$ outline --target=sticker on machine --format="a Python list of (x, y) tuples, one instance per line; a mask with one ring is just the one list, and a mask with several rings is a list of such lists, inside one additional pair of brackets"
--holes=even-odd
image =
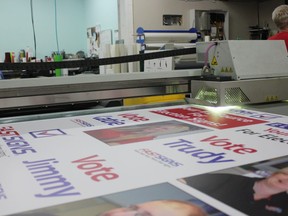
[(239, 127), (258, 124), (262, 124), (267, 122), (267, 121), (246, 117), (230, 114), (223, 112), (219, 112), (211, 110), (198, 108), (199, 107), (187, 107), (183, 108), (177, 108), (158, 110), (150, 111), (154, 113), (185, 121), (192, 123), (201, 125), (217, 129), (226, 129)]

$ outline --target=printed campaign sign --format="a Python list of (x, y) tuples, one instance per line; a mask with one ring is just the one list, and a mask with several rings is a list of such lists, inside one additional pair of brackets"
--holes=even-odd
[[(0, 215), (12, 214), (86, 199), (150, 186), (185, 177), (198, 175), (287, 155), (287, 117), (258, 112), (251, 112), (232, 108), (216, 115), (214, 111), (203, 107), (186, 105), (170, 107), (97, 114), (48, 120), (35, 121), (4, 124), (0, 125)], [(195, 121), (194, 117), (195, 113), (201, 114), (201, 120)], [(174, 115), (163, 115), (163, 110)]]
[[(256, 136), (248, 136), (243, 138), (243, 133), (241, 132), (233, 134), (233, 137), (228, 135), (231, 135), (230, 131), (226, 133), (224, 131), (220, 134), (213, 132), (208, 132), (177, 137), (162, 139), (155, 142), (148, 142), (136, 144), (132, 144), (130, 148), (128, 145), (123, 146), (123, 149), (118, 148), (118, 152), (127, 152), (133, 148), (136, 153), (143, 157), (142, 159), (150, 162), (154, 162), (154, 170), (159, 166), (163, 167), (162, 175), (167, 175), (166, 178), (172, 178), (176, 176), (184, 176), (190, 173), (194, 175), (211, 171), (254, 162), (261, 160), (287, 155), (287, 145), (283, 143), (271, 143), (271, 141), (262, 140)], [(277, 149), (275, 151), (275, 145), (277, 145)]]
[(166, 116), (193, 123), (198, 124), (212, 128), (219, 129), (225, 129), (244, 126), (252, 125), (256, 124), (265, 123), (266, 121), (254, 119), (247, 117), (243, 117), (231, 114), (223, 113), (212, 112), (206, 109), (199, 108), (193, 107), (187, 107), (185, 108), (175, 108), (152, 111), (153, 113), (157, 113)]
[(52, 119), (36, 120), (23, 122), (13, 123), (13, 128), (23, 134), (33, 131), (48, 130), (57, 128), (62, 130), (69, 129), (77, 129), (81, 130), (81, 128), (98, 128), (128, 125), (132, 125), (145, 122), (156, 122), (165, 119), (170, 119), (168, 118), (164, 118), (158, 115), (152, 113), (145, 110), (137, 110), (133, 111), (127, 111), (106, 113), (94, 114), (70, 117), (65, 117)]
[(255, 111), (249, 110), (238, 108), (229, 108), (231, 109), (226, 109), (226, 112), (232, 114), (241, 115), (239, 116), (244, 116), (256, 119), (265, 120), (273, 120), (283, 118), (285, 117), (283, 115), (279, 115), (270, 113), (266, 113)]
[(284, 216), (288, 215), (288, 193), (287, 195), (288, 187), (288, 156), (285, 157), (262, 161), (252, 164), (211, 173), (202, 174), (202, 175), (188, 177), (180, 180), (181, 182), (215, 199), (248, 215), (254, 216), (263, 215), (275, 215)]
[[(18, 171), (21, 163), (22, 173), (22, 184), (17, 184), (9, 189), (9, 183), (2, 183), (5, 189), (7, 198), (10, 190), (15, 190), (19, 187), (23, 187), (23, 183), (31, 185), (31, 188), (23, 193), (30, 206), (27, 210), (47, 205), (46, 199), (50, 199), (51, 205), (70, 201), (108, 194), (118, 191), (141, 187), (180, 177), (204, 173), (245, 163), (249, 161), (257, 161), (262, 154), (253, 155), (257, 149), (246, 148), (246, 145), (234, 145), (226, 139), (217, 138), (211, 135), (212, 131), (203, 133), (195, 134), (191, 137), (188, 135), (171, 138), (165, 138), (154, 141), (150, 141), (113, 146), (101, 143), (108, 148), (104, 149), (93, 148), (92, 145), (97, 146), (97, 143), (92, 142), (83, 149), (77, 152), (73, 151), (73, 155), (63, 155), (66, 150), (67, 144), (62, 147), (58, 147), (57, 151), (46, 154), (42, 153), (40, 158), (31, 156), (24, 160), (19, 161)], [(225, 141), (230, 147), (234, 146), (235, 150), (215, 145), (216, 140)], [(274, 147), (271, 144), (270, 148), (271, 153), (265, 156), (268, 158), (278, 153), (271, 151)], [(20, 201), (24, 198), (18, 195), (12, 201)], [(5, 174), (16, 180), (17, 173), (14, 177), (9, 172)], [(85, 136), (87, 142), (96, 139)], [(73, 137), (65, 136), (61, 138), (66, 138), (73, 139)], [(286, 144), (279, 147), (285, 149)], [(155, 173), (161, 173), (161, 175), (155, 175)], [(27, 176), (26, 182), (23, 176)], [(6, 205), (7, 208), (14, 205)], [(279, 151), (282, 155), (284, 151)], [(76, 148), (71, 146), (72, 149)]]
[(66, 135), (66, 133), (59, 129), (50, 129), (48, 130), (33, 131), (28, 133), (30, 134), (35, 138), (45, 138), (49, 137), (56, 136)]
[(56, 215), (54, 214), (60, 215), (71, 214), (71, 209), (73, 209), (73, 214), (89, 216), (124, 216), (137, 215), (141, 216), (160, 215), (175, 216), (184, 215), (205, 216), (203, 215), (211, 216), (215, 215), (222, 216), (227, 216), (227, 214), (205, 202), (182, 190), (168, 183), (160, 183), (162, 184), (153, 185), (112, 194), (64, 204), (53, 207), (45, 208), (27, 212), (24, 214), (33, 215)]
[(258, 125), (257, 127), (248, 127), (250, 128), (245, 127), (240, 129), (235, 130), (236, 133), (242, 133), (244, 138), (245, 137), (252, 137), (250, 136), (256, 137), (262, 140), (262, 142), (268, 143), (266, 142), (268, 142), (272, 145), (276, 145), (279, 143), (286, 144), (287, 146), (288, 142), (288, 124), (284, 123), (276, 122), (272, 123), (270, 123), (262, 125)]
[(194, 125), (188, 124), (173, 120), (168, 121), (163, 121), (159, 122), (149, 123), (138, 125), (117, 127), (105, 129), (99, 129), (87, 131), (83, 131), (87, 134), (109, 145), (117, 145), (133, 143), (159, 139), (169, 137), (181, 136), (189, 134), (205, 132), (206, 131), (211, 131), (211, 130)]

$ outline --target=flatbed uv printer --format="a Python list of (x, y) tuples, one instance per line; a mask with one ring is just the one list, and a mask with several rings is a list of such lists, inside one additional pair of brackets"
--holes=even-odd
[(202, 80), (191, 80), (191, 88), (192, 98), (198, 103), (202, 103), (219, 106), (226, 105), (238, 105), (279, 101), (288, 99), (288, 90), (287, 86), (288, 80), (288, 65), (287, 52), (284, 41), (256, 40), (231, 40), (227, 41), (204, 42), (196, 44), (197, 62), (203, 62), (205, 66), (202, 71)]

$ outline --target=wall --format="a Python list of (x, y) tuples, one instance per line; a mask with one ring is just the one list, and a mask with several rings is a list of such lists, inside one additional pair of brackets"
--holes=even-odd
[(85, 24), (86, 28), (90, 27), (94, 27), (95, 25), (99, 25), (101, 26), (101, 30), (105, 30), (110, 29), (114, 32), (114, 31), (118, 31), (118, 7), (117, 0), (85, 0), (85, 15), (86, 13), (85, 20)]
[[(261, 28), (268, 23), (269, 27), (275, 32), (276, 28), (271, 19), (271, 14), (274, 8), (279, 5), (284, 4), (285, 0), (268, 0), (260, 2), (257, 6), (257, 1), (247, 1), (243, 2), (239, 1), (213, 1), (209, 0), (203, 1), (170, 0), (147, 0), (143, 1), (139, 0), (129, 0), (133, 2), (133, 8), (134, 30), (140, 26), (146, 29), (190, 29), (189, 11), (190, 9), (209, 10), (223, 10), (229, 12), (229, 39), (249, 39), (249, 26), (255, 26), (259, 24)], [(162, 26), (162, 14), (178, 14), (183, 15), (183, 26)], [(258, 18), (258, 8), (259, 6), (259, 21)]]
[[(134, 6), (134, 26), (135, 30), (139, 25), (147, 29), (189, 29), (189, 9), (214, 10), (220, 10), (229, 11), (230, 17), (229, 33), (230, 39), (237, 39), (235, 38), (248, 39), (249, 37), (248, 26), (257, 24), (257, 14), (255, 13), (257, 9), (257, 5), (255, 1), (247, 2), (231, 2), (209, 1), (202, 1), (192, 2), (181, 0), (147, 0), (143, 1), (139, 0), (133, 0)], [(162, 26), (162, 14), (183, 14), (183, 26)]]
[[(8, 51), (18, 53), (20, 49), (24, 49), (29, 46), (34, 49), (33, 35), (30, 10), (30, 0), (1, 0), (0, 17), (2, 23), (1, 27), (0, 54), (3, 61), (4, 52)], [(58, 18), (59, 49), (68, 52), (75, 52), (82, 49), (87, 45), (84, 37), (83, 39), (84, 19), (84, 8), (81, 0), (57, 0)], [(50, 55), (52, 51), (57, 51), (57, 46), (55, 32), (55, 9), (53, 0), (38, 0), (33, 1), (35, 29), (36, 33), (37, 47), (37, 57), (43, 58), (46, 55)]]
[[(230, 34), (230, 39), (249, 39), (249, 26), (253, 26), (258, 24), (257, 9), (257, 5), (254, 1), (248, 2), (233, 2), (205, 1), (191, 2), (183, 0), (118, 0), (119, 4), (125, 3), (134, 10), (124, 9), (125, 13), (119, 14), (125, 18), (123, 22), (125, 27), (122, 31), (127, 33), (127, 37), (133, 38), (132, 31), (141, 26), (147, 29), (189, 29), (189, 11), (191, 8), (205, 10), (227, 10), (230, 14), (229, 26)], [(68, 53), (75, 53), (80, 50), (86, 51), (87, 46), (86, 41), (86, 28), (101, 24), (101, 30), (111, 29), (118, 30), (118, 15), (117, 0), (57, 0), (59, 49), (64, 50)], [(24, 49), (28, 46), (34, 48), (30, 9), (30, 0), (1, 0), (0, 15), (1, 23), (0, 59), (4, 60), (4, 53), (7, 51), (18, 53), (20, 49)], [(52, 51), (57, 51), (56, 38), (55, 33), (54, 0), (34, 0), (34, 17), (37, 41), (37, 57), (42, 58), (46, 55), (50, 55)], [(260, 25), (268, 24), (276, 32), (276, 28), (271, 19), (271, 13), (275, 7), (286, 2), (283, 0), (268, 0), (260, 3)], [(162, 26), (162, 14), (183, 14), (183, 26)], [(133, 27), (127, 26), (128, 21)]]
[[(65, 50), (66, 53), (75, 53), (80, 50), (87, 51), (86, 32), (86, 28), (100, 24), (102, 30), (108, 29), (117, 30), (118, 28), (118, 15), (117, 0), (57, 0), (58, 28), (59, 50)], [(24, 49), (28, 46), (34, 49), (33, 34), (30, 7), (30, 0), (1, 0), (0, 14), (1, 26), (0, 55), (0, 59), (4, 60), (4, 54), (6, 51), (13, 52), (18, 55), (20, 49)], [(55, 13), (54, 0), (33, 0), (34, 17), (37, 45), (37, 58), (44, 58), (46, 55), (50, 56), (52, 51), (57, 51), (55, 23)]]
[(259, 13), (260, 21), (260, 25), (263, 26), (268, 25), (271, 30), (272, 35), (273, 34), (277, 32), (277, 30), (278, 30), (276, 26), (273, 22), (271, 16), (272, 18), (272, 13), (275, 8), (280, 5), (285, 4), (285, 1), (283, 0), (268, 0), (270, 1), (265, 1), (260, 4), (259, 7), (260, 15)]

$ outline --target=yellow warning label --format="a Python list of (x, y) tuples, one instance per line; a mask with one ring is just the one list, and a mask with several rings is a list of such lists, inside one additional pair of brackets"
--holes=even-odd
[(222, 67), (221, 69), (221, 73), (233, 73), (233, 69), (230, 67)]
[(266, 102), (271, 102), (280, 100), (278, 98), (278, 96), (267, 96), (266, 98)]
[(212, 60), (211, 65), (218, 65), (218, 63), (216, 57), (214, 56)]

